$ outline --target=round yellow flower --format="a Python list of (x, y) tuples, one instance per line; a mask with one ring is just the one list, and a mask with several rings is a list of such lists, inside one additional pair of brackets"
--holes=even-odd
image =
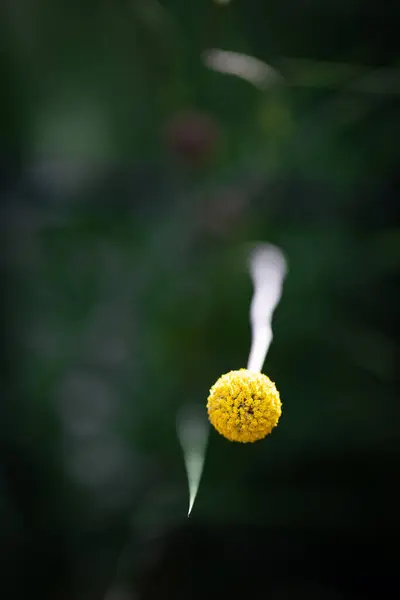
[(210, 390), (207, 405), (209, 420), (218, 432), (229, 440), (243, 443), (252, 442), (262, 439), (269, 434), (278, 423), (282, 411), (279, 393), (274, 384), (267, 376), (261, 373), (240, 369), (221, 376)]

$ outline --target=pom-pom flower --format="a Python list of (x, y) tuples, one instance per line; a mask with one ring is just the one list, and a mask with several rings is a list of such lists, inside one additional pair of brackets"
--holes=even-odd
[[(210, 390), (207, 406), (209, 420), (216, 430), (230, 441), (246, 443), (264, 439), (278, 423), (282, 410), (280, 395), (273, 382), (261, 372), (273, 336), (271, 324), (274, 311), (281, 297), (283, 283), (286, 273), (286, 261), (282, 252), (277, 248), (268, 244), (259, 244), (252, 253), (250, 260), (250, 271), (254, 287), (254, 292), (250, 308), (251, 338), (251, 345), (247, 368), (228, 372), (221, 376)], [(178, 422), (178, 434), (183, 450), (189, 485), (189, 515), (192, 509), (198, 490), (203, 469), (208, 435), (207, 421), (189, 411)]]
[(281, 402), (279, 393), (274, 384), (266, 375), (245, 369), (235, 370), (221, 376), (211, 389), (207, 405), (209, 420), (218, 432), (230, 441), (245, 443), (258, 441), (268, 435), (277, 424), (281, 415)]

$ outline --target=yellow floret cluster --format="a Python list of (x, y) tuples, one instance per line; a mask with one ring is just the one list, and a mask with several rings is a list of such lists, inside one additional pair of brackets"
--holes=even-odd
[(282, 407), (279, 393), (274, 384), (267, 376), (261, 373), (240, 369), (222, 375), (212, 387), (208, 398), (207, 407), (209, 419), (211, 423), (219, 433), (231, 441), (246, 443), (262, 439), (269, 434), (278, 423), (282, 411)]

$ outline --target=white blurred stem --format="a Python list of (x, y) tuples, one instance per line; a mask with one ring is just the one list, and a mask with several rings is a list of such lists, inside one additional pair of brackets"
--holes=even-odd
[(204, 449), (202, 452), (192, 453), (187, 456), (186, 463), (186, 467), (188, 475), (189, 489), (189, 501), (188, 516), (190, 516), (197, 494), (199, 487), (200, 480), (204, 465), (205, 454)]
[(271, 327), (266, 326), (253, 328), (251, 348), (248, 361), (247, 369), (250, 371), (261, 372), (263, 368), (264, 362), (273, 337)]
[(203, 414), (195, 407), (185, 407), (183, 411), (178, 417), (177, 428), (178, 437), (182, 448), (188, 481), (189, 493), (189, 503), (188, 516), (190, 515), (196, 498), (203, 470), (209, 431), (209, 426)]
[(253, 283), (254, 291), (250, 309), (251, 336), (252, 338), (247, 370), (261, 372), (273, 337), (271, 324), (274, 311), (281, 297), (283, 283), (287, 269), (286, 261), (284, 255), (277, 247), (267, 244), (259, 244), (253, 251), (250, 258), (250, 272)]

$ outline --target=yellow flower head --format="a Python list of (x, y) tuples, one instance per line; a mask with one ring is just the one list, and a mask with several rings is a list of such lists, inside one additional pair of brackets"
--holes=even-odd
[(252, 442), (262, 439), (271, 432), (278, 422), (282, 411), (279, 393), (274, 384), (266, 375), (244, 369), (240, 369), (221, 376), (210, 390), (207, 406), (209, 420), (218, 432), (229, 440), (243, 443)]

